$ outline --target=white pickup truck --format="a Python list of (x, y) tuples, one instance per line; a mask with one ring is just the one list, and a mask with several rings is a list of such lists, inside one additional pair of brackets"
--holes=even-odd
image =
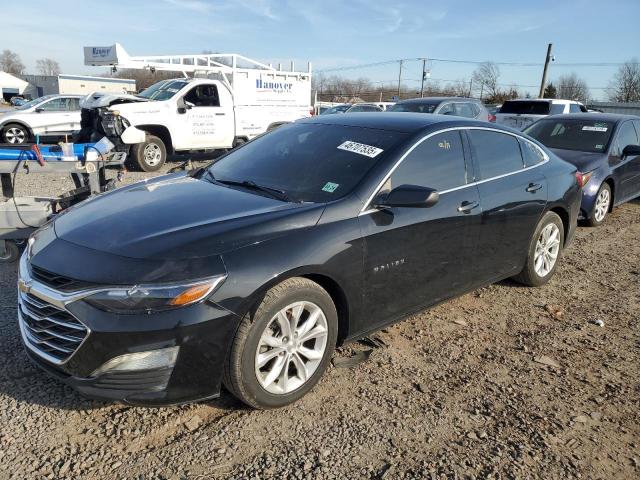
[[(180, 78), (160, 81), (137, 95), (92, 94), (83, 99), (80, 141), (94, 141), (105, 135), (119, 148), (129, 148), (129, 157), (144, 171), (156, 171), (163, 165), (169, 153), (185, 151), (232, 148), (282, 124), (310, 116), (311, 86), (311, 72), (283, 71), (231, 54), (223, 56), (230, 66), (223, 64), (209, 68), (208, 74), (219, 78)], [(238, 67), (241, 60), (250, 63), (250, 68)], [(134, 57), (126, 57), (129, 66)], [(155, 65), (147, 61), (144, 65)]]

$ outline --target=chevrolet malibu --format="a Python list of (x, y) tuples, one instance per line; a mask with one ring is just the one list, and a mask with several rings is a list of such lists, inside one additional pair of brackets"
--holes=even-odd
[(88, 396), (152, 405), (202, 400), (219, 396), (222, 385), (248, 405), (258, 408), (280, 407), (301, 398), (320, 380), (338, 343), (354, 340), (422, 309), (490, 283), (511, 277), (531, 287), (548, 283), (572, 237), (581, 201), (575, 167), (561, 160), (537, 142), (514, 130), (462, 118), (401, 113), (384, 115), (363, 113), (315, 117), (282, 127), (223, 156), (207, 168), (157, 178), (107, 193), (66, 211), (33, 235), (21, 259), (19, 271), (19, 329), (29, 357), (42, 368)]

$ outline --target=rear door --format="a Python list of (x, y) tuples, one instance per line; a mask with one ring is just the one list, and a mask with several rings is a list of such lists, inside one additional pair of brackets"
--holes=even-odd
[(640, 194), (640, 156), (632, 156), (622, 157), (622, 152), (627, 145), (639, 145), (638, 135), (632, 121), (628, 120), (620, 124), (615, 135), (612, 153), (615, 157), (619, 158), (620, 162), (616, 169), (617, 182), (616, 203), (628, 200)]
[[(179, 135), (173, 137), (177, 149), (222, 148), (231, 147), (235, 136), (235, 124), (233, 112), (233, 106), (231, 96), (226, 88), (221, 88), (214, 82), (203, 84), (197, 84), (188, 89), (178, 102), (178, 109), (176, 121)], [(187, 107), (181, 110), (183, 104)]]
[[(481, 229), (474, 266), (474, 283), (486, 283), (518, 273), (523, 267), (530, 241), (547, 201), (547, 181), (538, 165), (544, 162), (546, 158), (539, 148), (528, 141), (507, 133), (486, 129), (468, 129), (467, 133), (471, 146), (482, 209)], [(525, 152), (524, 158), (522, 149), (526, 147), (534, 150)]]
[(30, 114), (29, 121), (34, 133), (44, 135), (50, 134), (57, 135), (72, 132), (74, 120), (71, 108), (71, 98), (65, 97), (56, 97), (38, 106), (33, 114)]
[(402, 313), (406, 313), (465, 291), (470, 285), (472, 266), (481, 211), (477, 187), (470, 183), (462, 136), (459, 130), (450, 130), (430, 137), (418, 144), (396, 168), (380, 189), (383, 193), (403, 184), (424, 186), (437, 189), (440, 193), (439, 201), (431, 208), (407, 208), (367, 209), (359, 218), (365, 241), (365, 303), (370, 325), (378, 324)]

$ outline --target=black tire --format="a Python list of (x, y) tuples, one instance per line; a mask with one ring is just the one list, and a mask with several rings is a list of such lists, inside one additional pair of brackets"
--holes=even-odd
[[(604, 182), (601, 186), (597, 193), (593, 208), (585, 222), (588, 226), (595, 227), (600, 226), (605, 220), (609, 211), (610, 211), (613, 199), (611, 189), (608, 183)], [(598, 216), (596, 213), (597, 202), (601, 195), (607, 195), (608, 200), (608, 204), (604, 212), (604, 214), (599, 220), (595, 217)]]
[(9, 123), (3, 127), (2, 132), (2, 140), (4, 143), (16, 145), (28, 143), (31, 138), (31, 134), (28, 128), (20, 124), (14, 123)]
[[(255, 409), (268, 409), (281, 407), (296, 401), (309, 392), (319, 380), (327, 367), (336, 345), (338, 325), (336, 308), (329, 294), (316, 283), (308, 279), (296, 277), (286, 280), (270, 289), (266, 294), (255, 312), (246, 316), (242, 321), (236, 333), (224, 370), (223, 381), (226, 388), (241, 401)], [(258, 343), (262, 335), (278, 312), (292, 304), (301, 301), (311, 302), (321, 309), (327, 324), (326, 346), (321, 359), (315, 370), (304, 383), (289, 393), (270, 393), (259, 382), (255, 366)]]
[(247, 139), (242, 137), (236, 137), (234, 140), (232, 147), (232, 149), (233, 149), (237, 148), (247, 143)]
[(17, 261), (20, 255), (20, 251), (18, 245), (12, 241), (6, 240), (4, 244), (4, 250), (0, 245), (0, 263), (11, 263)]
[(146, 134), (146, 139), (144, 143), (137, 144), (132, 147), (132, 162), (136, 167), (145, 172), (154, 172), (159, 170), (164, 164), (167, 158), (167, 153), (165, 144), (160, 138), (150, 134)]
[[(527, 259), (523, 270), (517, 275), (513, 277), (514, 280), (525, 285), (535, 287), (544, 285), (552, 278), (559, 262), (562, 256), (564, 244), (564, 227), (561, 219), (555, 212), (547, 212), (540, 220), (532, 237), (527, 252)], [(551, 269), (543, 276), (537, 273), (535, 267), (535, 257), (537, 244), (544, 229), (550, 224), (554, 224), (558, 228), (559, 240), (559, 247), (555, 261)]]

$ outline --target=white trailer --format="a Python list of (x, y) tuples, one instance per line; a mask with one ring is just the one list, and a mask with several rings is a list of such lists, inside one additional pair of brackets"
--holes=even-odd
[(311, 64), (305, 72), (295, 72), (293, 62), (289, 71), (259, 62), (237, 54), (207, 54), (145, 57), (129, 56), (120, 44), (107, 47), (84, 47), (85, 65), (110, 66), (114, 68), (182, 72), (183, 78), (160, 81), (137, 95), (112, 95), (101, 93), (90, 94), (82, 103), (83, 121), (80, 140), (91, 141), (90, 132), (101, 136), (106, 134), (115, 144), (129, 145), (131, 158), (143, 171), (159, 170), (169, 153), (195, 150), (232, 148), (276, 127), (311, 115)]

